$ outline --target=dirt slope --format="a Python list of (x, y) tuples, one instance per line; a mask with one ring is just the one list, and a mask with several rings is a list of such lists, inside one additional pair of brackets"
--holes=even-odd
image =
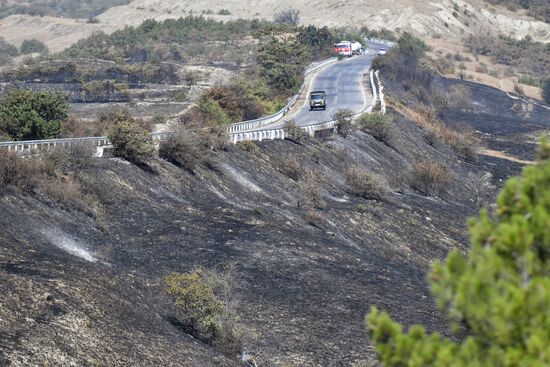
[[(382, 2), (370, 0), (344, 1), (333, 0), (322, 2), (311, 0), (290, 1), (286, 0), (255, 0), (248, 2), (237, 0), (229, 0), (221, 3), (211, 0), (194, 1), (190, 0), (177, 1), (173, 0), (136, 0), (128, 5), (111, 8), (98, 17), (100, 24), (89, 24), (84, 21), (49, 17), (13, 16), (0, 20), (0, 34), (10, 42), (18, 44), (25, 38), (37, 38), (45, 42), (52, 50), (57, 51), (69, 46), (77, 40), (99, 30), (110, 32), (128, 25), (136, 25), (147, 19), (153, 18), (158, 20), (200, 14), (222, 20), (232, 19), (240, 17), (273, 19), (274, 14), (292, 7), (301, 11), (301, 23), (332, 26), (366, 26), (372, 29), (384, 27), (394, 30), (409, 30), (423, 36), (440, 37), (451, 40), (457, 40), (467, 33), (480, 28), (489, 31), (520, 37), (530, 34), (534, 39), (547, 42), (550, 31), (550, 25), (545, 23), (533, 20), (523, 14), (489, 6), (481, 0), (437, 0), (433, 1), (391, 0)], [(222, 9), (228, 9), (232, 15), (216, 15)]]

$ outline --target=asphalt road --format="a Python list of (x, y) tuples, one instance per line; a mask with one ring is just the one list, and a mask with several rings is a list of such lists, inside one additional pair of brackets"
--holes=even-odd
[(327, 110), (317, 109), (310, 111), (308, 99), (306, 104), (302, 106), (291, 118), (300, 126), (306, 125), (316, 122), (323, 122), (332, 120), (333, 114), (339, 110), (345, 108), (354, 112), (358, 112), (364, 109), (367, 103), (364, 90), (362, 85), (363, 75), (369, 71), (372, 61), (375, 56), (373, 52), (370, 52), (365, 55), (358, 55), (351, 58), (338, 61), (326, 68), (320, 71), (315, 75), (307, 92), (318, 90), (322, 90), (326, 92), (327, 96)]
[[(316, 73), (307, 91), (308, 96), (310, 91), (319, 90), (324, 90), (327, 95), (327, 106), (326, 110), (317, 109), (310, 112), (309, 103), (309, 99), (284, 121), (293, 120), (297, 125), (302, 126), (318, 122), (322, 122), (331, 121), (334, 113), (341, 109), (347, 108), (355, 113), (359, 112), (368, 106), (365, 105), (370, 102), (370, 98), (365, 98), (370, 95), (370, 90), (364, 90), (362, 85), (363, 79), (363, 74), (368, 73), (372, 62), (376, 56), (377, 52), (380, 47), (388, 48), (388, 45), (377, 44), (368, 42), (368, 53), (364, 55), (358, 55), (336, 62)], [(265, 126), (257, 130), (264, 130), (280, 128), (284, 125), (284, 122), (277, 122), (272, 124)]]

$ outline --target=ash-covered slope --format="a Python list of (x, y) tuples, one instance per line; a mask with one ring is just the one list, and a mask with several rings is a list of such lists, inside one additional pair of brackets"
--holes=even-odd
[[(297, 144), (287, 141), (263, 142), (256, 154), (234, 147), (218, 153), (192, 174), (158, 159), (151, 163), (156, 173), (150, 173), (118, 159), (98, 159), (78, 175), (94, 189), (105, 211), (100, 223), (75, 210), (62, 209), (37, 192), (24, 194), (12, 188), (0, 198), (0, 262), (1, 292), (6, 295), (0, 303), (1, 332), (0, 337), (1, 360), (12, 365), (76, 365), (143, 366), (166, 365), (182, 366), (235, 365), (235, 356), (224, 357), (215, 349), (188, 336), (176, 325), (171, 300), (164, 294), (160, 278), (174, 271), (187, 272), (200, 265), (210, 269), (235, 263), (241, 321), (253, 334), (245, 348), (258, 356), (262, 366), (339, 366), (370, 359), (374, 356), (365, 333), (363, 318), (373, 304), (390, 312), (391, 316), (405, 324), (422, 323), (430, 329), (445, 332), (445, 324), (434, 307), (425, 279), (430, 260), (443, 257), (454, 246), (466, 252), (465, 221), (492, 192), (478, 187), (484, 168), (458, 158), (452, 149), (442, 144), (428, 145), (421, 130), (404, 117), (395, 113), (391, 138), (385, 144), (362, 132), (356, 132), (346, 138), (336, 137), (326, 142), (315, 140)], [(428, 197), (410, 189), (406, 179), (414, 162), (427, 160), (445, 163), (452, 177), (450, 184), (438, 197)], [(349, 194), (344, 171), (353, 164), (381, 175), (390, 192), (383, 201), (366, 200)], [(303, 179), (293, 180), (283, 173), (291, 160), (299, 161), (298, 177), (311, 170), (327, 206), (313, 215), (298, 206)]]
[[(259, 143), (259, 151), (232, 146), (211, 156), (193, 174), (159, 159), (151, 161), (152, 170), (144, 170), (119, 159), (96, 159), (74, 175), (100, 204), (96, 220), (75, 209), (61, 206), (39, 190), (24, 192), (9, 186), (0, 198), (0, 290), (5, 296), (0, 302), (0, 362), (5, 365), (214, 366), (238, 366), (237, 356), (223, 356), (216, 348), (188, 336), (177, 321), (172, 302), (165, 294), (160, 279), (173, 271), (186, 272), (199, 265), (209, 269), (235, 264), (241, 322), (251, 333), (245, 343), (246, 350), (257, 355), (261, 366), (345, 366), (362, 361), (372, 361), (373, 353), (364, 329), (363, 317), (374, 304), (405, 325), (419, 323), (446, 334), (445, 324), (434, 306), (425, 279), (430, 261), (441, 258), (453, 247), (467, 252), (466, 218), (494, 198), (494, 188), (522, 166), (509, 158), (530, 160), (535, 149), (535, 137), (549, 129), (550, 109), (510, 98), (500, 91), (480, 85), (436, 77), (429, 92), (439, 96), (459, 85), (463, 101), (440, 112), (437, 117), (450, 126), (472, 126), (490, 150), (476, 162), (465, 162), (449, 146), (430, 136), (412, 120), (419, 97), (396, 81), (382, 80), (394, 119), (389, 137), (384, 143), (359, 130), (348, 136), (302, 142), (276, 141)], [(450, 176), (449, 184), (437, 196), (426, 196), (410, 188), (409, 176), (415, 162), (442, 162)], [(350, 194), (345, 172), (353, 165), (378, 174), (389, 191), (383, 200), (368, 200)], [(325, 203), (324, 209), (310, 211), (303, 204), (309, 190), (318, 190)]]

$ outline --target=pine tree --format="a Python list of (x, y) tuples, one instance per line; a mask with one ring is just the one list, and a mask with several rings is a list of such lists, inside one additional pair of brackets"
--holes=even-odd
[(482, 209), (478, 219), (469, 221), (471, 252), (465, 257), (457, 251), (451, 252), (444, 263), (434, 263), (430, 276), (430, 285), (438, 306), (451, 321), (451, 329), (458, 336), (452, 340), (435, 333), (428, 335), (422, 326), (413, 326), (404, 334), (400, 325), (392, 321), (388, 315), (373, 308), (367, 319), (367, 326), (383, 366), (450, 366), (454, 367), (504, 366), (550, 366), (550, 144), (544, 139), (538, 154), (538, 164), (526, 167), (520, 177), (510, 179), (498, 197), (494, 214)]

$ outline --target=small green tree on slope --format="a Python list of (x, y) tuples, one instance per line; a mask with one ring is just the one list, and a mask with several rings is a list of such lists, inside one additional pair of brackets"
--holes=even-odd
[(496, 209), (493, 215), (489, 215), (486, 210), (481, 211), (479, 219), (470, 221), (471, 252), (466, 258), (457, 251), (452, 251), (444, 263), (437, 263), (433, 266), (430, 277), (431, 288), (439, 307), (451, 320), (453, 333), (463, 332), (467, 337), (451, 340), (436, 333), (427, 336), (423, 327), (417, 325), (410, 328), (407, 333), (385, 313), (373, 308), (367, 319), (367, 326), (383, 366), (456, 366), (473, 367), (481, 366), (526, 367), (550, 366), (550, 143), (543, 141), (539, 153), (539, 164), (524, 168), (522, 176), (509, 180), (498, 197)]

